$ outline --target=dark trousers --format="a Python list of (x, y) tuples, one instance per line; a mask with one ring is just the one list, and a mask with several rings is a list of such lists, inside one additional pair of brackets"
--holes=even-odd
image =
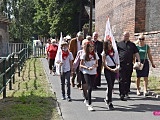
[(74, 73), (71, 79), (72, 84), (75, 84), (75, 79), (77, 75), (77, 87), (81, 87), (81, 79), (79, 77), (79, 67), (77, 67), (76, 72), (77, 73)]
[(60, 75), (61, 81), (61, 85), (62, 95), (64, 98), (65, 94), (65, 78), (67, 80), (66, 85), (67, 83), (67, 97), (70, 97), (70, 73), (71, 75), (70, 71), (66, 71), (68, 72), (64, 72), (62, 73), (64, 74)]
[[(108, 102), (107, 100), (108, 104), (110, 102), (112, 102), (112, 92), (113, 88), (116, 75), (116, 73), (112, 72), (109, 70), (105, 68), (104, 71), (105, 76), (107, 83), (108, 87), (107, 91), (107, 95), (106, 95), (108, 98)], [(110, 68), (116, 68), (114, 67), (116, 66), (112, 67)]]
[[(56, 69), (54, 67), (54, 65), (55, 59), (48, 59), (49, 67), (50, 70), (52, 70)], [(53, 69), (53, 68), (54, 68), (54, 69)]]
[(91, 105), (91, 97), (92, 89), (95, 77), (95, 75), (84, 74), (84, 77), (88, 86), (88, 104)]
[(130, 90), (131, 78), (131, 77), (133, 70), (133, 64), (132, 63), (130, 64), (121, 64), (120, 62), (119, 78), (120, 76), (119, 81), (120, 79), (119, 85), (119, 89), (120, 95), (126, 96), (125, 95), (126, 93), (127, 95)]
[(102, 60), (101, 59), (99, 60), (98, 61), (97, 74), (95, 78), (93, 87), (100, 86), (101, 86), (101, 72), (102, 64)]

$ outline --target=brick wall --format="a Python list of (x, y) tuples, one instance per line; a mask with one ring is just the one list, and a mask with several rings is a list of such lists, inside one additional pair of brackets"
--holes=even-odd
[(146, 18), (145, 25), (146, 23), (146, 28), (145, 28), (147, 32), (150, 31), (159, 31), (160, 29), (160, 0), (145, 0), (147, 1), (146, 4)]
[[(151, 52), (153, 59), (154, 63), (156, 64), (156, 68), (152, 68), (150, 64), (150, 74), (157, 75), (155, 76), (160, 76), (160, 31), (154, 31), (150, 32), (146, 32), (142, 34), (144, 34), (145, 38), (146, 45), (147, 43), (150, 47)], [(135, 34), (136, 40), (138, 36), (138, 35), (143, 33), (136, 33), (138, 34)]]
[(95, 7), (95, 32), (96, 30), (99, 34), (100, 39), (103, 39), (104, 37), (105, 27), (106, 21), (106, 17), (109, 16), (110, 20), (111, 27), (113, 31), (113, 34), (115, 38), (117, 41), (121, 40), (123, 31), (129, 31), (131, 34), (131, 39), (134, 39), (135, 21), (135, 1), (133, 0), (96, 0)]
[(145, 27), (146, 13), (146, 0), (136, 0), (135, 13), (135, 31), (136, 33), (141, 32), (145, 32)]
[(151, 72), (149, 73), (157, 75), (160, 75), (160, 31), (159, 33), (160, 27), (160, 4), (159, 0), (95, 0), (95, 29), (99, 34), (99, 38), (102, 39), (104, 38), (105, 29), (106, 21), (106, 17), (109, 16), (113, 35), (117, 41), (121, 40), (123, 31), (129, 31), (131, 34), (130, 40), (135, 41), (137, 37), (137, 35), (143, 32), (145, 35), (146, 39), (146, 43), (150, 46), (153, 59), (157, 67), (158, 68), (152, 69), (154, 68), (150, 67)]

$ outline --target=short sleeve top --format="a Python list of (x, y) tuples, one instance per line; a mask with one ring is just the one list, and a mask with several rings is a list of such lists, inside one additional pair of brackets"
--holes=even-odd
[[(95, 63), (96, 65), (96, 60), (100, 59), (99, 58), (97, 54), (98, 53), (95, 53), (96, 57), (96, 59), (95, 59), (92, 57), (90, 61), (86, 61), (85, 58), (86, 54), (85, 53), (79, 58), (82, 60), (84, 60), (84, 65), (87, 67), (92, 67)], [(93, 75), (97, 74), (97, 68), (95, 68), (91, 70), (84, 69), (82, 70), (83, 74), (88, 74)]]

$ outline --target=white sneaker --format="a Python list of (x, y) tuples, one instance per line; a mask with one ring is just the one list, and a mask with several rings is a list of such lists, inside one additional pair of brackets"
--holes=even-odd
[(85, 103), (87, 107), (89, 106), (86, 99), (85, 98), (84, 103)]
[(90, 105), (88, 107), (89, 112), (90, 111), (94, 111), (93, 107)]

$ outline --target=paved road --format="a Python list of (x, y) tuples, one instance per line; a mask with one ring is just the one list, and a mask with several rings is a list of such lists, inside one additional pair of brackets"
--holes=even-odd
[(42, 62), (47, 75), (48, 79), (52, 86), (53, 92), (57, 93), (56, 94), (57, 100), (59, 104), (62, 115), (63, 120), (160, 120), (160, 116), (155, 116), (153, 115), (153, 111), (157, 111), (158, 109), (160, 112), (160, 100), (152, 96), (147, 96), (149, 97), (145, 98), (142, 96), (136, 96), (136, 90), (134, 84), (132, 84), (131, 92), (130, 96), (131, 98), (126, 101), (120, 101), (119, 99), (118, 84), (116, 81), (115, 86), (115, 92), (113, 95), (113, 103), (115, 108), (116, 109), (112, 111), (108, 111), (105, 104), (104, 100), (106, 92), (106, 82), (103, 75), (102, 76), (102, 85), (98, 90), (94, 90), (92, 93), (93, 102), (92, 104), (95, 110), (94, 112), (91, 112), (87, 110), (87, 108), (83, 102), (82, 91), (76, 88), (72, 88), (71, 91), (72, 102), (68, 102), (61, 99), (60, 81), (59, 76), (54, 76), (49, 74), (48, 64), (46, 59), (42, 58), (41, 60)]

